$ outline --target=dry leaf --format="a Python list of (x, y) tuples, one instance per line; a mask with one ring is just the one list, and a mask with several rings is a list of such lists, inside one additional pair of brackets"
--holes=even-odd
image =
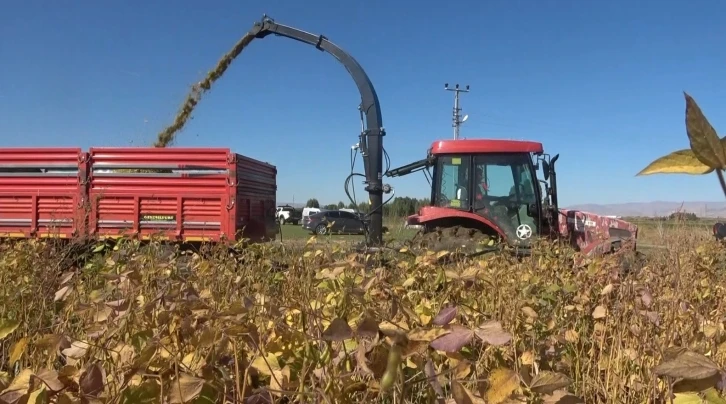
[(81, 374), (79, 383), (82, 392), (88, 396), (96, 397), (102, 393), (104, 389), (104, 383), (106, 379), (106, 375), (102, 366), (97, 362), (87, 368), (85, 372)]
[(431, 342), (430, 346), (437, 350), (447, 352), (457, 352), (471, 341), (474, 335), (473, 331), (465, 327), (457, 325), (453, 325), (446, 328), (451, 332), (442, 336)]
[(480, 325), (475, 331), (476, 336), (484, 342), (494, 346), (500, 346), (506, 344), (511, 341), (512, 335), (503, 329), (501, 323), (494, 320), (490, 320)]
[(456, 404), (487, 404), (484, 400), (480, 398), (475, 396), (458, 381), (451, 381), (451, 389), (453, 398)]
[(71, 290), (70, 286), (66, 285), (67, 286), (64, 286), (55, 293), (54, 297), (54, 301), (56, 302), (65, 300), (65, 298), (69, 295)]
[(614, 285), (612, 284), (607, 284), (602, 290), (600, 294), (602, 296), (606, 295), (610, 293), (614, 290)]
[(441, 310), (433, 320), (431, 324), (442, 326), (448, 325), (457, 315), (457, 307), (446, 307)]
[(411, 331), (407, 334), (407, 338), (412, 341), (423, 341), (430, 342), (440, 337), (451, 333), (451, 331), (446, 329), (440, 328), (432, 328), (430, 329), (416, 329)]
[(342, 340), (353, 338), (354, 334), (352, 329), (345, 320), (339, 318), (335, 318), (331, 323), (326, 330), (322, 333), (322, 339), (328, 341), (344, 341)]
[(498, 404), (503, 402), (509, 398), (511, 394), (515, 392), (520, 386), (520, 382), (519, 375), (512, 370), (505, 368), (497, 368), (489, 376), (489, 388), (486, 393), (486, 399), (488, 404)]
[(694, 99), (684, 91), (684, 95), (686, 102), (686, 126), (691, 148), (700, 162), (709, 167), (715, 169), (722, 169), (726, 168), (726, 152), (715, 130), (704, 115)]
[(668, 376), (677, 379), (693, 380), (702, 379), (715, 375), (720, 370), (719, 366), (710, 359), (700, 354), (685, 349), (674, 348), (669, 351), (668, 355), (664, 354), (665, 361), (661, 363), (654, 368), (654, 372), (660, 376)]
[(599, 305), (594, 310), (592, 314), (593, 318), (596, 319), (600, 319), (606, 317), (607, 313), (607, 309), (603, 306)]
[(521, 309), (522, 311), (526, 316), (531, 318), (534, 319), (538, 318), (538, 315), (535, 310), (530, 307), (526, 306)]
[(533, 392), (541, 394), (551, 394), (556, 390), (558, 390), (568, 386), (572, 381), (566, 376), (560, 373), (549, 371), (542, 371), (533, 378), (529, 388)]
[(171, 391), (169, 397), (169, 404), (175, 404), (188, 403), (197, 398), (200, 394), (204, 385), (204, 379), (199, 378), (186, 374), (181, 374), (178, 380), (172, 381), (170, 387)]
[(374, 338), (378, 335), (379, 325), (377, 321), (370, 317), (366, 317), (358, 324), (356, 332), (357, 336), (361, 337), (365, 337)]
[(9, 364), (13, 365), (17, 361), (21, 358), (27, 347), (29, 341), (27, 337), (23, 337), (15, 343), (12, 347), (10, 351)]
[(674, 152), (659, 158), (654, 161), (647, 166), (636, 175), (637, 176), (656, 174), (684, 174), (697, 175), (708, 174), (714, 170), (701, 162), (697, 159), (693, 151), (689, 149), (685, 149)]
[(434, 390), (438, 397), (440, 398), (444, 397), (443, 389), (438, 379), (433, 363), (430, 358), (428, 358), (425, 365), (424, 370), (426, 376), (429, 383)]

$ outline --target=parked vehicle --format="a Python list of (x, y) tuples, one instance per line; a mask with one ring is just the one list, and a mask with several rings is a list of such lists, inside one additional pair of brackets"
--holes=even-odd
[(330, 210), (313, 214), (303, 219), (303, 228), (310, 231), (315, 234), (321, 235), (330, 234), (355, 234), (360, 235), (365, 234), (367, 225), (360, 215), (349, 212), (337, 210)]
[(288, 223), (292, 223), (294, 225), (298, 225), (302, 218), (302, 211), (294, 208), (288, 205), (283, 206), (278, 206), (276, 212), (276, 217), (280, 225), (284, 225)]
[(311, 215), (322, 212), (323, 210), (319, 208), (305, 207), (302, 211), (302, 223), (304, 223), (306, 218), (307, 218)]
[(275, 220), (276, 179), (277, 169), (272, 165), (234, 153), (225, 148), (95, 147), (84, 153), (80, 148), (33, 148), (0, 148), (0, 237), (22, 238), (53, 237), (68, 239), (76, 237), (101, 239), (127, 237), (142, 239), (159, 238), (174, 241), (192, 242), (205, 241), (236, 241), (240, 236), (254, 241), (267, 241), (275, 238), (278, 230)]

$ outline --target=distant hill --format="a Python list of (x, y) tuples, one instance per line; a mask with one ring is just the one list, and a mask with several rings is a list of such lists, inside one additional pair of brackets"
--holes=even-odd
[(565, 208), (581, 210), (603, 215), (635, 216), (646, 217), (665, 216), (670, 214), (677, 210), (682, 210), (687, 212), (694, 213), (699, 217), (722, 218), (726, 218), (726, 202), (676, 202), (654, 201), (655, 202), (631, 203), (609, 204), (585, 204), (569, 206)]

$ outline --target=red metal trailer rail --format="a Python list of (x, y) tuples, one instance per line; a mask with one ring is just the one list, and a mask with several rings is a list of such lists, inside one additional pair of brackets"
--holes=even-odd
[[(274, 215), (276, 203), (276, 167), (232, 152), (225, 148), (179, 148), (103, 147), (91, 149), (86, 154), (79, 149), (5, 149), (0, 152), (0, 236), (15, 237), (55, 236), (65, 238), (80, 235), (101, 238), (133, 237), (143, 239), (154, 237), (176, 241), (229, 241), (244, 237), (258, 242), (274, 238), (277, 232)], [(61, 226), (47, 229), (46, 223)]]

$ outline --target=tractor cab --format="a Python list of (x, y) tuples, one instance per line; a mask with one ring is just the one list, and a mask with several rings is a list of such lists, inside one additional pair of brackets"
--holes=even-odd
[[(401, 172), (393, 172), (392, 176), (405, 174), (422, 165), (433, 168), (431, 175), (431, 204), (420, 209), (418, 213), (407, 218), (409, 225), (422, 225), (426, 231), (457, 226), (473, 228), (494, 236), (499, 236), (510, 243), (525, 247), (529, 245), (532, 237), (557, 229), (557, 209), (556, 182), (553, 165), (558, 156), (551, 160), (544, 154), (541, 143), (524, 141), (477, 139), (443, 140), (432, 143), (427, 159), (400, 168)], [(544, 181), (538, 179), (537, 170), (542, 167)]]

